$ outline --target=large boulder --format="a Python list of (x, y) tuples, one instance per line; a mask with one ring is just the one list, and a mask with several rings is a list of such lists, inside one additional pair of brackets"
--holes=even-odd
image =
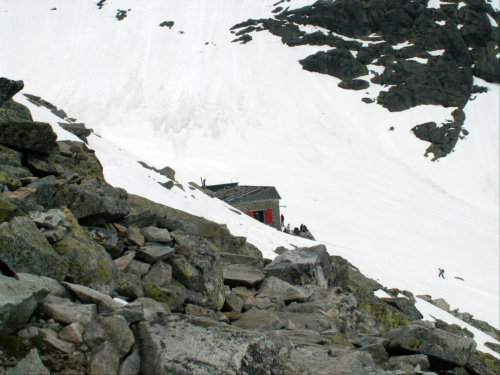
[(0, 108), (0, 143), (17, 150), (30, 150), (42, 152), (50, 152), (57, 148), (56, 140), (57, 136), (52, 129), (51, 125), (47, 123), (38, 122), (26, 120), (18, 117), (16, 112), (8, 109)]
[(127, 193), (124, 189), (109, 187), (96, 187), (89, 183), (89, 186), (72, 184), (54, 184), (41, 186), (37, 189), (36, 196), (38, 204), (50, 208), (58, 208), (62, 206), (68, 207), (76, 218), (82, 223), (88, 225), (96, 225), (108, 223), (123, 217), (129, 213), (129, 205), (127, 201)]
[(476, 343), (471, 338), (459, 336), (439, 329), (432, 329), (417, 325), (411, 325), (389, 331), (386, 336), (390, 341), (387, 349), (389, 353), (408, 352), (424, 354), (428, 356), (431, 367), (446, 370), (467, 364), (476, 349)]
[(21, 163), (22, 153), (13, 150), (0, 144), (0, 165), (8, 165), (16, 167), (21, 167)]
[(328, 253), (324, 245), (319, 245), (308, 248), (302, 248), (295, 250), (286, 252), (280, 255), (264, 268), (264, 273), (268, 276), (274, 276), (291, 284), (300, 285), (315, 284), (324, 288), (329, 286), (333, 286), (334, 277), (333, 266)]
[(225, 294), (224, 287), (220, 254), (218, 249), (215, 245), (204, 238), (191, 235), (182, 235), (179, 231), (176, 235), (177, 240), (182, 245), (190, 247), (193, 251), (189, 260), (181, 255), (176, 255), (171, 259), (165, 261), (171, 265), (173, 276), (187, 288), (194, 291), (202, 294), (208, 298), (208, 302), (205, 306), (219, 311), (223, 307)]
[(13, 278), (4, 276), (0, 272), (0, 332), (7, 332), (11, 333), (20, 330), (28, 321), (34, 311), (40, 303), (50, 292), (50, 291), (42, 286), (29, 282), (17, 280)]
[(51, 246), (44, 235), (40, 231), (32, 220), (27, 217), (14, 217), (7, 223), (0, 224), (0, 260), (8, 266), (13, 272), (24, 272), (59, 279), (63, 279), (66, 274), (66, 261)]
[(66, 208), (61, 209), (66, 214), (66, 219), (69, 225), (69, 230), (66, 236), (52, 245), (54, 249), (64, 261), (65, 265), (64, 269), (69, 281), (74, 283), (84, 285), (92, 288), (104, 293), (109, 294), (115, 289), (117, 270), (115, 264), (109, 254), (98, 244), (93, 240), (88, 231), (81, 227), (72, 212)]
[(145, 374), (156, 374), (173, 373), (199, 375), (268, 374), (283, 374), (277, 351), (273, 344), (263, 336), (245, 331), (204, 318), (176, 314), (168, 315), (159, 314), (149, 321), (139, 323), (139, 334), (141, 349), (141, 371)]

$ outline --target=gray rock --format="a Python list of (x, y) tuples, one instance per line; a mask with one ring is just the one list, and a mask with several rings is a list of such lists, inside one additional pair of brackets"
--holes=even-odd
[(134, 258), (136, 253), (133, 251), (128, 251), (122, 256), (114, 260), (114, 263), (116, 267), (119, 272), (125, 272), (125, 271), (131, 262)]
[(43, 313), (57, 321), (65, 324), (78, 323), (85, 327), (97, 316), (97, 306), (93, 304), (82, 304), (74, 303), (69, 300), (50, 296), (42, 303), (42, 307), (41, 309)]
[(31, 121), (20, 118), (13, 110), (3, 110), (0, 114), (0, 144), (20, 150), (30, 150), (48, 153), (57, 148), (57, 142), (56, 144), (57, 135), (54, 133), (50, 124), (46, 123)]
[(294, 347), (308, 346), (317, 345), (322, 345), (330, 342), (326, 337), (314, 331), (306, 329), (297, 329), (295, 330), (288, 330), (284, 331), (285, 335), (290, 339)]
[(86, 188), (85, 186), (73, 184), (59, 184), (55, 185), (43, 185), (38, 188), (36, 193), (36, 197), (38, 204), (50, 208), (58, 208), (62, 206), (66, 206), (80, 222), (86, 225), (96, 225), (108, 223), (123, 217), (129, 213), (130, 208), (127, 199), (127, 193), (124, 189), (109, 187), (99, 187), (95, 189)]
[(258, 291), (257, 297), (268, 297), (275, 300), (282, 301), (286, 304), (293, 302), (303, 302), (307, 301), (311, 294), (306, 292), (299, 287), (290, 284), (280, 279), (271, 276), (263, 280)]
[(332, 263), (329, 255), (324, 245), (320, 245), (309, 248), (303, 248), (286, 252), (280, 255), (264, 268), (264, 272), (268, 277), (273, 276), (290, 283), (294, 285), (316, 284), (324, 288), (328, 286), (333, 286), (334, 275)]
[(161, 261), (159, 261), (153, 265), (145, 276), (143, 276), (142, 280), (147, 283), (150, 283), (154, 285), (160, 287), (169, 284), (172, 278), (172, 268), (168, 265)]
[(149, 241), (166, 243), (170, 242), (172, 239), (168, 230), (166, 229), (158, 228), (150, 226), (149, 227), (141, 228), (140, 231), (141, 233), (144, 237), (146, 241)]
[(252, 308), (252, 309), (242, 314), (240, 318), (231, 324), (242, 329), (249, 330), (253, 330), (263, 332), (268, 331), (277, 330), (283, 327), (283, 323), (281, 319), (276, 315), (266, 310), (260, 310), (256, 308)]
[(449, 311), (450, 309), (450, 305), (442, 298), (438, 298), (433, 300), (432, 299), (432, 303), (436, 306), (445, 311)]
[(142, 234), (140, 229), (134, 226), (130, 226), (127, 228), (126, 239), (126, 240), (130, 242), (130, 244), (133, 244), (139, 246), (144, 246), (145, 242), (145, 238)]
[(1, 224), (0, 227), (0, 258), (12, 271), (28, 273), (60, 279), (65, 276), (62, 257), (54, 250), (45, 237), (38, 229), (34, 223), (28, 217), (14, 217), (10, 222)]
[(139, 332), (141, 351), (141, 372), (147, 374), (178, 373), (197, 375), (232, 375), (248, 373), (259, 374), (271, 373), (278, 375), (283, 373), (277, 351), (273, 344), (263, 336), (248, 332), (204, 318), (176, 314), (167, 316), (161, 315), (154, 318), (150, 321), (139, 323)]
[(36, 224), (38, 228), (44, 228), (53, 229), (57, 227), (62, 221), (66, 220), (66, 215), (61, 210), (57, 209), (50, 209), (46, 212), (34, 211), (29, 214), (30, 219)]
[(180, 255), (175, 255), (167, 261), (172, 267), (173, 277), (181, 283), (188, 289), (200, 293), (208, 299), (204, 307), (210, 308), (218, 311), (223, 307), (224, 301), (224, 287), (219, 249), (205, 238), (188, 235), (183, 235), (178, 233), (177, 236), (182, 242), (182, 244), (192, 248), (193, 252), (189, 260)]
[(145, 296), (153, 299), (159, 302), (166, 303), (172, 311), (182, 311), (182, 307), (186, 301), (187, 295), (185, 288), (173, 285), (170, 285), (159, 288), (151, 284), (146, 284), (144, 288)]
[(78, 345), (83, 343), (83, 336), (84, 328), (81, 324), (77, 323), (73, 323), (65, 327), (58, 332), (58, 337), (63, 340), (69, 342), (73, 343)]
[(7, 332), (11, 333), (20, 330), (28, 321), (34, 311), (40, 303), (40, 302), (51, 292), (42, 285), (38, 285), (31, 282), (18, 280), (0, 274), (0, 332)]
[(141, 363), (139, 346), (135, 344), (130, 353), (126, 357), (121, 364), (118, 375), (137, 375), (140, 373)]
[(134, 260), (131, 260), (125, 269), (126, 272), (134, 274), (138, 276), (139, 277), (141, 277), (147, 274), (151, 266), (147, 263), (142, 262)]
[(289, 356), (290, 352), (294, 347), (291, 341), (288, 336), (286, 336), (285, 332), (281, 330), (266, 332), (265, 334), (274, 345), (279, 352), (280, 356), (285, 357)]
[(0, 184), (1, 184), (9, 188), (8, 189), (13, 191), (19, 189), (22, 185), (21, 179), (26, 178), (31, 176), (30, 172), (22, 167), (17, 167), (6, 165), (0, 165), (0, 169), (2, 170), (2, 174), (0, 176)]
[(221, 259), (223, 265), (232, 264), (243, 264), (251, 266), (261, 270), (263, 266), (262, 258), (251, 256), (244, 255), (240, 254), (226, 253), (221, 253)]
[(383, 301), (396, 308), (414, 320), (419, 320), (423, 318), (423, 316), (411, 300), (405, 297), (397, 297), (393, 298), (381, 298)]
[(73, 353), (75, 349), (75, 344), (59, 339), (57, 332), (50, 329), (40, 329), (40, 333), (42, 334), (44, 341), (55, 349), (67, 354)]
[(124, 317), (129, 323), (133, 323), (145, 320), (145, 315), (143, 305), (139, 303), (129, 303), (114, 311), (111, 315), (118, 315)]
[(239, 313), (241, 312), (245, 302), (244, 301), (243, 299), (239, 297), (228, 289), (226, 289), (225, 294), (225, 301), (224, 308), (227, 310), (231, 311), (235, 311)]
[(388, 348), (389, 353), (402, 350), (428, 355), (432, 367), (447, 369), (464, 365), (468, 362), (475, 350), (476, 344), (472, 339), (455, 335), (439, 329), (429, 329), (419, 326), (411, 325), (389, 331), (386, 336), (390, 341)]
[(0, 165), (7, 165), (15, 167), (21, 167), (21, 163), (22, 153), (18, 152), (0, 144)]
[(174, 254), (174, 249), (168, 246), (144, 246), (137, 250), (136, 257), (141, 260), (142, 260), (150, 264), (154, 264), (155, 262), (162, 261), (166, 260)]
[(122, 304), (114, 300), (108, 295), (92, 289), (82, 285), (74, 284), (63, 282), (62, 284), (72, 292), (82, 303), (91, 304), (95, 304), (98, 308), (99, 313), (111, 312), (123, 306)]
[[(175, 180), (175, 170), (167, 166), (157, 171), (160, 174), (170, 179), (171, 180)], [(172, 24), (173, 26), (173, 21)]]
[(144, 292), (140, 276), (131, 273), (121, 272), (120, 271), (116, 287), (115, 292), (124, 297), (127, 297), (133, 300), (138, 299), (136, 298), (144, 297)]
[(390, 357), (386, 364), (384, 364), (384, 368), (388, 370), (403, 370), (407, 367), (413, 370), (417, 367), (422, 371), (427, 371), (430, 367), (429, 360), (427, 356), (423, 354), (416, 354), (412, 355), (408, 355), (394, 356)]
[(382, 344), (378, 343), (380, 344), (375, 344), (364, 346), (361, 348), (357, 350), (363, 352), (370, 354), (375, 363), (380, 364), (387, 362), (389, 360), (389, 356), (385, 348)]
[(61, 284), (56, 280), (48, 277), (40, 276), (35, 275), (27, 273), (16, 273), (16, 278), (21, 281), (28, 282), (39, 286), (49, 290), (51, 295), (66, 298), (70, 297), (71, 295), (67, 289)]
[(85, 343), (92, 349), (90, 363), (90, 374), (116, 374), (119, 372), (120, 362), (130, 350), (135, 341), (132, 331), (129, 329), (128, 324), (124, 317), (120, 316), (110, 316), (108, 317), (100, 316), (87, 327), (84, 336)]
[(39, 187), (43, 185), (48, 185), (55, 184), (55, 182), (57, 179), (57, 177), (53, 175), (49, 175), (39, 179), (27, 185), (26, 184), (26, 188), (35, 189), (35, 190)]
[(0, 77), (0, 105), (9, 100), (20, 91), (24, 88), (24, 82), (21, 80), (14, 81), (4, 77)]
[(50, 375), (50, 371), (45, 367), (38, 354), (37, 349), (31, 349), (28, 355), (23, 359), (14, 367), (8, 370), (4, 375), (24, 375), (28, 374), (43, 375)]
[(231, 264), (223, 266), (223, 270), (224, 284), (232, 286), (247, 286), (251, 287), (258, 284), (265, 278), (265, 274), (263, 272), (252, 266), (241, 264)]
[(162, 303), (152, 299), (144, 297), (145, 298), (139, 298), (126, 306), (130, 307), (135, 306), (139, 306), (143, 309), (144, 319), (147, 321), (151, 320), (159, 314), (167, 315), (171, 314), (170, 308), (166, 303)]

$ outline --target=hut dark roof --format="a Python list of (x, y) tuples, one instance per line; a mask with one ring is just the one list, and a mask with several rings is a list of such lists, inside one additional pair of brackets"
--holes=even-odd
[(207, 189), (214, 191), (216, 196), (220, 199), (230, 204), (255, 201), (260, 200), (277, 199), (281, 199), (275, 187), (269, 186), (238, 186), (238, 182), (237, 183), (229, 184), (206, 186)]

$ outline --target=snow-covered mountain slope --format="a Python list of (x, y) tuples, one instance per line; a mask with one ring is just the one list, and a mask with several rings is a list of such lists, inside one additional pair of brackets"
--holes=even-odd
[[(183, 184), (205, 177), (208, 184), (231, 182), (275, 186), (282, 197), (284, 219), (294, 227), (305, 222), (318, 241), (326, 244), (331, 254), (339, 254), (385, 285), (445, 298), (451, 305), (499, 327), (499, 86), (476, 79), (476, 84), (489, 88), (488, 94), (480, 94), (464, 108), (470, 135), (456, 144), (455, 152), (435, 163), (423, 156), (428, 145), (409, 132), (411, 127), (428, 121), (445, 122), (453, 109), (422, 105), (403, 112), (391, 113), (379, 105), (360, 102), (364, 96), (376, 97), (378, 88), (373, 86), (359, 93), (340, 89), (336, 78), (302, 70), (298, 60), (318, 51), (331, 49), (325, 46), (287, 47), (268, 32), (255, 33), (251, 44), (230, 43), (235, 37), (228, 30), (241, 20), (270, 17), (274, 2), (261, 0), (167, 1), (108, 0), (100, 10), (94, 0), (23, 0), (0, 0), (0, 44), (3, 52), (0, 60), (1, 76), (25, 81), (25, 92), (43, 96), (103, 136), (89, 139), (105, 168), (105, 176), (111, 184), (227, 225), (235, 235), (244, 235), (270, 258), (278, 245), (303, 246), (306, 241), (284, 235), (235, 213), (194, 190), (173, 189), (170, 193), (158, 185), (145, 182), (162, 177), (140, 167), (127, 149), (152, 166), (172, 166)], [(130, 10), (122, 22), (115, 18), (117, 9)], [(288, 5), (298, 7), (309, 4), (306, 0), (292, 0)], [(438, 267), (446, 269), (446, 280), (437, 279)], [(104, 138), (124, 148), (117, 154)], [(173, 28), (159, 27), (162, 21), (174, 21)]]

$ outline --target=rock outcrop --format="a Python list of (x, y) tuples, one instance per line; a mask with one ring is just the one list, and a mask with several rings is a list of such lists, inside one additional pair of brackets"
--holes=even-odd
[[(32, 373), (45, 374), (160, 374), (164, 373), (215, 374), (391, 374), (414, 373), (439, 374), (449, 370), (454, 373), (487, 374), (493, 359), (476, 351), (474, 341), (462, 331), (442, 323), (422, 322), (412, 293), (386, 288), (363, 275), (345, 259), (329, 255), (324, 245), (292, 250), (279, 249), (281, 254), (272, 261), (263, 259), (261, 252), (242, 237), (233, 236), (225, 226), (148, 200), (109, 186), (105, 181), (97, 157), (83, 144), (57, 143), (56, 147), (34, 149), (27, 143), (21, 148), (0, 137), (0, 165), (15, 167), (27, 174), (0, 181), (0, 372), (10, 374)], [(394, 297), (381, 299), (372, 292), (382, 288)], [(29, 123), (26, 111), (14, 106)], [(19, 84), (6, 82), (7, 92)]]

